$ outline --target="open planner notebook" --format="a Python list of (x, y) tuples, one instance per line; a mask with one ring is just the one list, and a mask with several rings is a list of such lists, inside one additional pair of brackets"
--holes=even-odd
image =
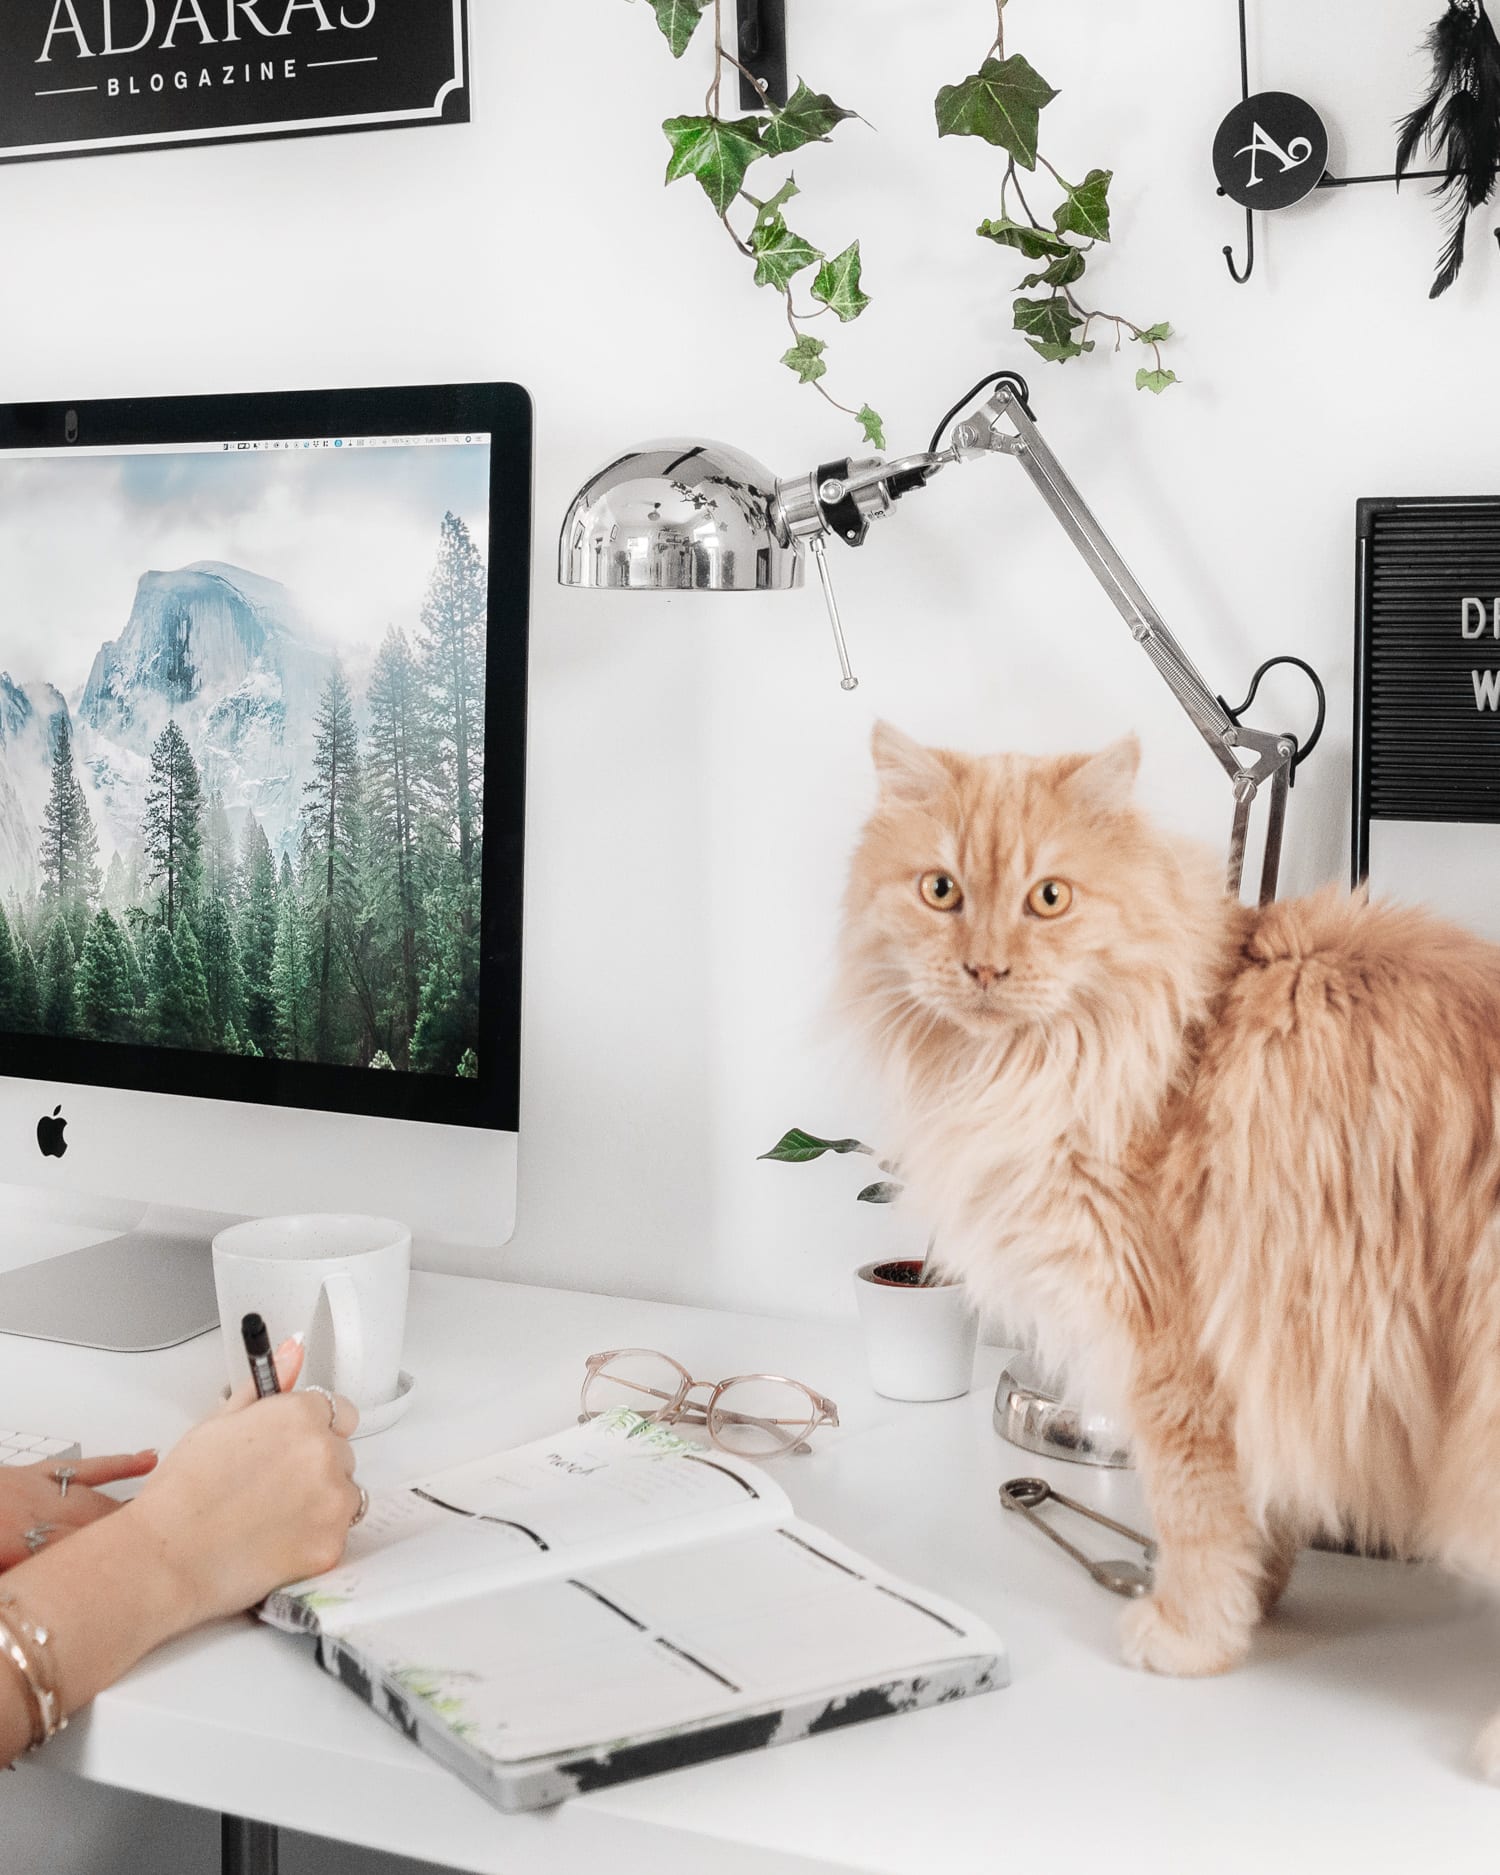
[(320, 1663), (414, 1741), (505, 1810), (529, 1809), (625, 1779), (803, 1737), (863, 1718), (910, 1710), (1005, 1684), (1005, 1652), (992, 1630), (960, 1609), (894, 1578), (794, 1516), (784, 1492), (759, 1469), (620, 1410), (556, 1436), (376, 1497), (338, 1569), (278, 1592), (261, 1609), (263, 1620), (317, 1637)]

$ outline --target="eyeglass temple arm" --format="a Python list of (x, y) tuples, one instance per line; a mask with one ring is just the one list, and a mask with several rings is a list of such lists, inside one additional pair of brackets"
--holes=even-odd
[(1003, 453), (1020, 464), (1233, 785), (1235, 800), (1227, 878), (1230, 895), (1241, 894), (1250, 814), (1260, 789), (1270, 783), (1271, 795), (1260, 887), (1260, 903), (1273, 901), (1278, 887), (1287, 795), (1298, 753), (1294, 737), (1242, 727), (1196, 669), (1044, 439), (1017, 388), (1005, 382), (974, 414), (955, 426), (948, 449), (853, 467), (832, 479), (805, 478), (777, 484), (781, 519), (798, 543), (819, 548), (829, 532), (828, 509), (860, 509), (863, 519), (856, 531), (842, 530), (850, 544), (861, 544), (867, 521), (889, 511), (892, 501), (922, 485), (945, 466)]

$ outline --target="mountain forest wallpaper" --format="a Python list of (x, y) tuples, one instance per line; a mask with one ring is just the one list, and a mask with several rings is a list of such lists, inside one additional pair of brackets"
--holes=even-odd
[[(271, 563), (299, 558), (275, 544), (324, 520), (349, 532), (360, 566), (323, 620), (282, 581), (221, 559), (137, 574), (131, 614), (118, 638), (98, 640), (86, 677), (73, 691), (0, 673), (0, 1030), (447, 1076), (478, 1076), (487, 580), (482, 541), (454, 508), (411, 512), (443, 479), (429, 461), (406, 490), (391, 466), (297, 465), (304, 499), (291, 501), (265, 466), (186, 457), (197, 506), (235, 517), (238, 545), (262, 535)], [(457, 464), (447, 492), (474, 497), (488, 465)], [(6, 593), (8, 541), (0, 536), (0, 596)], [(380, 505), (399, 507), (381, 545)], [(9, 657), (0, 602), (0, 658)]]

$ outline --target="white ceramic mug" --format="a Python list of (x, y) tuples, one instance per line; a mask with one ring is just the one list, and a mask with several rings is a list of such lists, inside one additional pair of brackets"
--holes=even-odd
[(967, 1394), (972, 1384), (979, 1321), (965, 1290), (955, 1283), (924, 1287), (881, 1282), (875, 1273), (891, 1260), (862, 1266), (855, 1274), (855, 1285), (871, 1381), (876, 1392), (887, 1398), (910, 1401), (938, 1401)]
[(397, 1392), (408, 1294), (411, 1238), (409, 1228), (393, 1220), (352, 1215), (306, 1214), (251, 1220), (220, 1231), (213, 1239), (213, 1265), (230, 1385), (242, 1383), (248, 1371), (240, 1327), (246, 1313), (259, 1313), (265, 1320), (273, 1348), (298, 1331), (307, 1339), (302, 1385), (321, 1385), (346, 1396), (363, 1411), (390, 1402)]

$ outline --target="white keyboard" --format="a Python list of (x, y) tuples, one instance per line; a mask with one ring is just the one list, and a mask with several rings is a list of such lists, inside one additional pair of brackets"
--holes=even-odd
[(81, 1449), (78, 1443), (44, 1436), (0, 1429), (0, 1467), (21, 1466), (47, 1461), (64, 1463), (81, 1457)]

